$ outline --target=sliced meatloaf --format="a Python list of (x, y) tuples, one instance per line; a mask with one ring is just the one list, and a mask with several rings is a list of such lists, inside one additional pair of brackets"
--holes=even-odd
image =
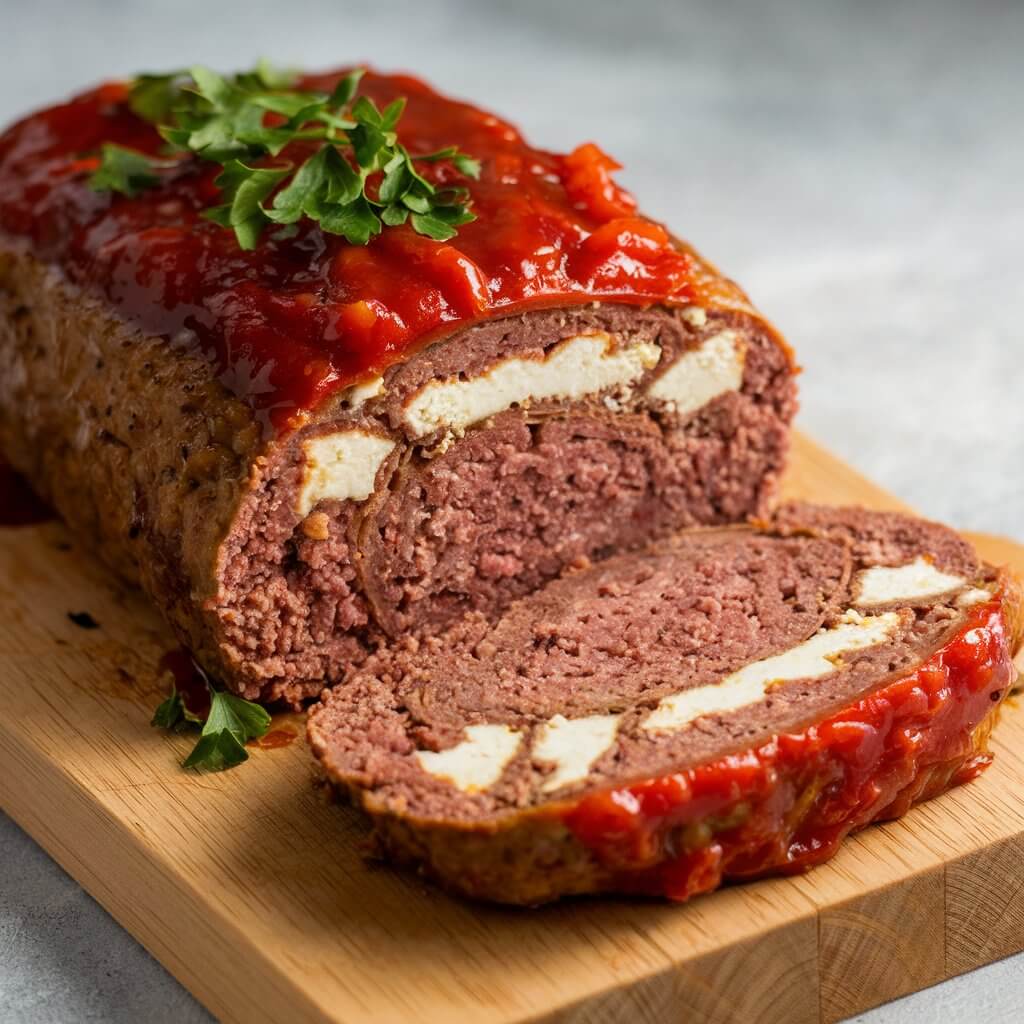
[[(155, 151), (161, 138), (127, 108), (124, 89), (108, 86), (21, 122), (0, 138), (0, 450), (100, 556), (145, 588), (204, 666), (237, 693), (253, 699), (302, 701), (335, 681), (383, 640), (438, 631), (471, 611), (489, 618), (573, 564), (641, 546), (680, 528), (727, 523), (766, 513), (784, 462), (795, 401), (795, 369), (789, 350), (735, 286), (648, 220), (594, 213), (573, 198), (580, 162), (530, 149), (511, 127), (406, 78), (369, 75), (365, 88), (382, 103), (406, 94), (411, 148), (461, 143), (484, 163), (479, 183), (470, 183), (478, 219), (443, 246), (395, 226), (364, 249), (306, 223), (243, 253), (231, 233), (203, 218), (201, 204), (217, 193), (209, 165), (184, 161), (137, 197), (100, 195), (86, 186), (91, 155), (106, 140)], [(464, 293), (483, 276), (500, 300), (465, 311)], [(393, 341), (404, 303), (435, 319)], [(670, 263), (673, 290), (659, 292), (649, 276)], [(546, 271), (539, 261), (560, 246), (566, 250)], [(593, 241), (600, 240), (611, 270), (595, 260)], [(526, 215), (544, 199), (543, 217)]]
[(1011, 657), (1021, 638), (1020, 594), (1011, 578), (980, 562), (969, 544), (944, 527), (902, 515), (792, 505), (761, 526), (696, 530), (564, 575), (512, 604), (495, 622), (476, 612), (428, 640), (409, 637), (371, 657), (345, 685), (327, 691), (309, 715), (309, 739), (328, 779), (370, 815), (382, 854), (415, 865), (453, 891), (500, 902), (534, 904), (568, 894), (607, 891), (645, 892), (683, 899), (732, 879), (805, 869), (830, 856), (848, 832), (891, 816), (977, 773), (987, 762), (985, 739), (1013, 679)]

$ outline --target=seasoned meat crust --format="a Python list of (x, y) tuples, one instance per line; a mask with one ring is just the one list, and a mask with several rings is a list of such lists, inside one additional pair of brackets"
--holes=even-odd
[[(757, 319), (744, 314), (601, 305), (549, 310), (479, 324), (419, 352), (387, 372), (375, 393), (357, 403), (348, 396), (333, 399), (294, 431), (277, 435), (214, 375), (205, 358), (121, 323), (103, 302), (73, 287), (19, 243), (0, 240), (0, 450), (96, 552), (126, 578), (140, 583), (204, 666), (233, 690), (250, 698), (299, 702), (339, 678), (383, 639), (440, 628), (470, 610), (490, 616), (573, 563), (641, 545), (680, 527), (724, 523), (766, 513), (784, 462), (795, 401), (794, 369), (788, 354)], [(454, 432), (413, 436), (402, 410), (432, 381), (483, 374), (505, 359), (540, 360), (563, 340), (605, 332), (617, 351), (653, 344), (661, 357), (624, 388), (520, 404)], [(318, 501), (312, 509), (301, 508), (310, 441), (355, 429), (392, 444), (367, 499)], [(644, 393), (680, 359), (726, 331), (743, 357), (742, 384), (685, 413)]]

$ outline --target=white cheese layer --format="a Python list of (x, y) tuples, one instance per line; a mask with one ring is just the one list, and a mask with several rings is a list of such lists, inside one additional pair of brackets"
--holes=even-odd
[(986, 589), (978, 588), (972, 588), (959, 595), (956, 602), (959, 607), (968, 608), (990, 600), (992, 596), (992, 592)]
[(522, 734), (503, 724), (479, 724), (466, 727), (467, 740), (445, 751), (417, 751), (415, 755), (423, 770), (454, 785), (462, 791), (470, 793), (486, 789), (497, 782), (505, 768), (515, 755), (522, 740)]
[(919, 555), (913, 562), (899, 567), (874, 566), (861, 572), (856, 582), (855, 602), (859, 607), (899, 601), (910, 601), (933, 597), (962, 587), (965, 582), (964, 578), (937, 570), (933, 564)]
[(650, 731), (680, 729), (702, 716), (732, 711), (763, 701), (773, 684), (785, 681), (825, 676), (839, 668), (839, 657), (845, 653), (874, 646), (887, 640), (899, 626), (900, 618), (895, 611), (874, 617), (863, 617), (850, 610), (836, 627), (821, 631), (806, 641), (783, 653), (750, 664), (716, 683), (695, 688), (665, 697), (643, 723), (643, 728)]
[(555, 763), (555, 769), (545, 780), (541, 791), (550, 792), (586, 778), (592, 765), (614, 742), (620, 715), (598, 715), (570, 720), (561, 715), (556, 715), (539, 728), (532, 753), (537, 760)]
[(515, 404), (554, 398), (576, 400), (609, 388), (628, 386), (656, 365), (662, 354), (659, 346), (646, 342), (615, 350), (611, 335), (600, 332), (567, 338), (553, 348), (543, 360), (508, 358), (477, 377), (465, 381), (455, 377), (429, 383), (416, 394), (404, 408), (404, 419), (414, 436), (421, 437), (440, 429), (458, 431), (509, 408)]
[(367, 401), (382, 394), (384, 390), (384, 376), (376, 376), (360, 384), (354, 385), (347, 389), (344, 396), (344, 402), (350, 408), (358, 408)]
[(677, 414), (685, 415), (697, 410), (713, 399), (731, 391), (738, 391), (742, 384), (745, 358), (743, 347), (735, 331), (724, 330), (704, 340), (699, 348), (687, 352), (650, 385), (647, 391), (649, 397), (669, 403)]
[(381, 465), (396, 445), (394, 441), (359, 429), (351, 429), (314, 438), (303, 443), (304, 457), (303, 479), (298, 498), (298, 512), (304, 518), (321, 500), (364, 500), (373, 492), (377, 473)]

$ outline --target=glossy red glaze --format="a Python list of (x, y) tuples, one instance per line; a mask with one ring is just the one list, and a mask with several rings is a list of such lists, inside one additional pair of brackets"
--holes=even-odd
[[(123, 317), (179, 347), (198, 349), (212, 360), (223, 382), (278, 427), (297, 424), (305, 412), (339, 389), (399, 361), (417, 345), (474, 321), (535, 307), (595, 299), (635, 304), (698, 302), (746, 309), (743, 294), (652, 222), (637, 215), (635, 200), (611, 179), (618, 165), (591, 143), (564, 157), (531, 148), (512, 125), (465, 103), (446, 99), (412, 77), (367, 74), (362, 89), (381, 105), (401, 95), (409, 100), (398, 131), (413, 155), (453, 144), (483, 161), (480, 181), (465, 180), (449, 162), (421, 166), (435, 182), (469, 185), (477, 218), (448, 243), (435, 243), (406, 227), (389, 229), (366, 247), (354, 247), (306, 222), (292, 238), (269, 231), (255, 252), (240, 251), (232, 233), (201, 218), (201, 210), (218, 202), (215, 166), (190, 159), (164, 173), (161, 185), (134, 198), (92, 192), (86, 184), (100, 143), (109, 141), (155, 153), (162, 143), (155, 129), (129, 112), (124, 84), (108, 84), (17, 123), (0, 138), (0, 230), (30, 240), (37, 255), (60, 265), (71, 280), (105, 297)], [(329, 90), (342, 72), (305, 78), (306, 87)], [(303, 152), (292, 146), (281, 158), (301, 159)]]
[(847, 833), (873, 821), (903, 813), (914, 800), (973, 778), (987, 766), (991, 757), (980, 751), (973, 735), (1005, 694), (1014, 676), (1003, 604), (997, 600), (976, 608), (956, 635), (916, 671), (803, 731), (776, 737), (756, 749), (676, 773), (588, 795), (564, 816), (569, 828), (613, 874), (617, 889), (658, 894), (680, 901), (719, 886), (724, 879), (804, 870), (832, 856)]
[(19, 527), (37, 524), (55, 518), (52, 509), (39, 499), (21, 476), (0, 460), (0, 527)]

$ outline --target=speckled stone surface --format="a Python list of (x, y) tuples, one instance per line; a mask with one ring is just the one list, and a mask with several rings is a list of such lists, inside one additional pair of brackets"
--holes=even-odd
[[(956, 525), (1024, 538), (1024, 301), (1024, 5), (1012, 2), (729, 3), (447, 0), (437, 3), (265, 2), (0, 0), (0, 122), (101, 78), (196, 62), (227, 68), (245, 65), (258, 55), (312, 67), (369, 59), (383, 68), (414, 69), (453, 94), (467, 96), (520, 122), (536, 142), (556, 149), (594, 137), (628, 166), (621, 179), (640, 194), (648, 211), (666, 220), (739, 279), (789, 336), (804, 364), (802, 427), (921, 511)], [(99, 1021), (121, 1024), (190, 1024), (211, 1019), (201, 1007), (9, 820), (0, 817), (0, 1020), (29, 1024)], [(984, 1020), (989, 1024), (1019, 1020), (1024, 998), (1024, 957), (1009, 960), (861, 1016), (865, 1024)]]

